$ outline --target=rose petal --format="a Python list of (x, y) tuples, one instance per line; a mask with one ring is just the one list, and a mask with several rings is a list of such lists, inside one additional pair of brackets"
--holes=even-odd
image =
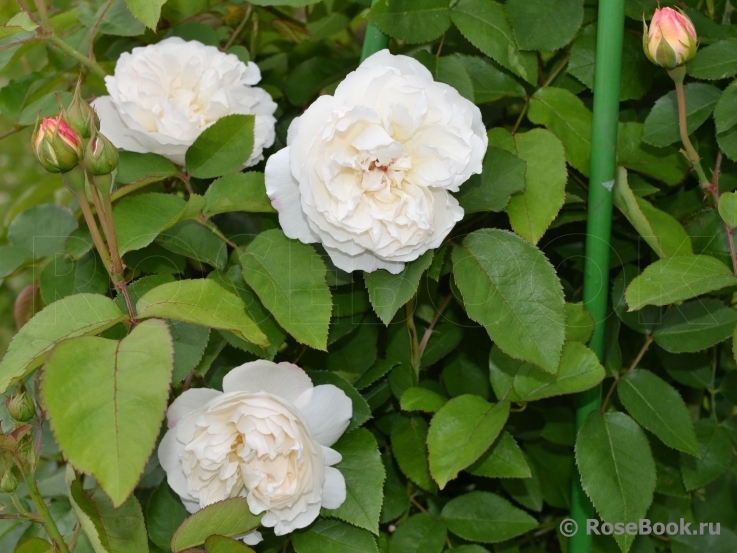
[(257, 360), (232, 369), (223, 379), (223, 389), (225, 393), (238, 392), (266, 392), (284, 399), (293, 403), (304, 393), (313, 388), (312, 382), (305, 372), (299, 367), (290, 363), (284, 362), (278, 364), (265, 360)]
[(328, 447), (334, 444), (345, 431), (349, 424), (352, 416), (352, 402), (344, 392), (335, 386), (331, 385), (320, 385), (304, 392), (293, 404), (300, 410), (311, 431), (313, 438), (320, 444)]
[(168, 428), (173, 428), (181, 418), (205, 406), (208, 402), (221, 394), (219, 391), (206, 388), (192, 388), (185, 391), (178, 397), (174, 401), (167, 410), (167, 416)]
[(263, 541), (263, 536), (258, 530), (254, 530), (241, 538), (244, 543), (248, 545), (256, 545), (262, 541)]
[(194, 501), (194, 498), (189, 494), (187, 480), (182, 469), (181, 458), (185, 448), (184, 444), (177, 440), (175, 430), (169, 430), (165, 435), (160, 444), (158, 450), (158, 455), (159, 461), (166, 474), (169, 485), (183, 500)]
[(336, 451), (328, 447), (322, 446), (323, 453), (325, 466), (332, 466), (341, 462), (342, 460), (342, 455)]
[(325, 249), (336, 267), (347, 272), (358, 270), (370, 273), (383, 268), (392, 274), (396, 274), (400, 273), (404, 270), (405, 264), (401, 262), (391, 261), (386, 261), (378, 257), (370, 251), (366, 251), (361, 254), (355, 255), (349, 255), (336, 248), (324, 245)]
[(325, 472), (325, 480), (323, 488), (322, 507), (328, 509), (337, 509), (345, 502), (347, 493), (345, 481), (344, 477), (340, 471), (332, 467), (326, 467)]

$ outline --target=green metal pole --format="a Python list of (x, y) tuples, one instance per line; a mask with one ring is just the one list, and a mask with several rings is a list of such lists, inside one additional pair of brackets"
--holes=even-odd
[[(609, 266), (612, 208), (612, 189), (615, 177), (616, 153), (619, 112), (619, 99), (624, 21), (624, 0), (599, 0), (595, 75), (591, 163), (588, 202), (586, 254), (584, 276), (584, 304), (597, 323), (589, 346), (603, 362), (609, 285)], [(592, 537), (586, 534), (586, 519), (594, 517), (594, 510), (581, 485), (580, 478), (577, 474), (573, 479), (571, 503), (571, 516), (578, 526), (578, 532), (570, 538), (569, 553), (590, 553), (592, 546)], [(577, 396), (576, 433), (589, 414), (601, 407), (601, 385)]]
[[(382, 33), (375, 24), (369, 22), (365, 36), (362, 50), (361, 61), (363, 61), (368, 57), (373, 54), (388, 47), (389, 37)], [(373, 0), (372, 5), (377, 3), (378, 0)]]

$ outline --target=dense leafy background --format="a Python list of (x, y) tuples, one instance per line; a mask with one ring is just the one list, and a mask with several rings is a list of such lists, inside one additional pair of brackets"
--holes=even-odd
[[(92, 47), (101, 68), (110, 73), (121, 52), (174, 35), (215, 45), (259, 64), (265, 87), (279, 104), (276, 150), (284, 145), (287, 127), (319, 94), (329, 93), (357, 65), (367, 18), (391, 37), (391, 52), (411, 55), (481, 108), (490, 142), (483, 173), (466, 182), (457, 197), (468, 214), (442, 247), (409, 265), (403, 275), (347, 273), (336, 269), (322, 250), (285, 238), (263, 189), (263, 164), (244, 174), (234, 173), (250, 149), (250, 121), (239, 117), (219, 122), (186, 154), (192, 194), (174, 165), (160, 157), (122, 152), (114, 196), (114, 218), (139, 327), (127, 335), (125, 303), (116, 294), (91, 244), (76, 203), (58, 177), (41, 172), (27, 146), (35, 114), (54, 115), (82, 72), (85, 98), (106, 93), (102, 79), (46, 40), (8, 46), (35, 31), (0, 27), (0, 124), (6, 133), (0, 154), (0, 352), (21, 328), (0, 367), (2, 389), (23, 377), (52, 421), (43, 425), (36, 478), (59, 528), (78, 553), (129, 553), (196, 550), (212, 552), (250, 551), (229, 539), (258, 525), (239, 498), (189, 517), (152, 456), (165, 404), (187, 385), (219, 388), (229, 369), (258, 357), (299, 362), (316, 382), (338, 385), (353, 400), (354, 416), (348, 433), (336, 444), (349, 491), (347, 503), (286, 540), (267, 533), (259, 553), (442, 553), (567, 551), (557, 524), (569, 514), (572, 479), (578, 476), (602, 521), (721, 523), (721, 535), (595, 537), (596, 552), (737, 552), (737, 369), (732, 350), (737, 317), (728, 225), (737, 224), (737, 99), (737, 33), (729, 0), (688, 0), (678, 3), (694, 21), (703, 45), (687, 71), (688, 126), (709, 175), (717, 168), (720, 208), (699, 187), (679, 149), (674, 86), (665, 72), (649, 64), (641, 50), (641, 14), (655, 9), (656, 0), (627, 0), (611, 270), (612, 282), (606, 358), (602, 364), (587, 346), (593, 322), (581, 304), (597, 4), (596, 0), (379, 0), (369, 12), (369, 0), (167, 0), (112, 0)], [(57, 36), (87, 57), (90, 31), (108, 2), (54, 0), (50, 13)], [(117, 382), (142, 403), (110, 402), (104, 413), (94, 409), (112, 375), (111, 340), (118, 340), (121, 364), (129, 348), (157, 353), (129, 370), (138, 378)], [(46, 552), (41, 525), (0, 519), (0, 551)], [(607, 399), (603, 413), (593, 413), (575, 436), (573, 394), (602, 383)], [(116, 431), (139, 446), (117, 451), (108, 441)], [(19, 12), (16, 3), (3, 0), (0, 9), (5, 22)], [(21, 508), (33, 509), (24, 483), (17, 489)], [(82, 421), (91, 429), (82, 444), (74, 431)], [(3, 493), (4, 514), (18, 512)], [(6, 411), (2, 411), (4, 433), (13, 429)], [(81, 478), (66, 461), (94, 476)]]

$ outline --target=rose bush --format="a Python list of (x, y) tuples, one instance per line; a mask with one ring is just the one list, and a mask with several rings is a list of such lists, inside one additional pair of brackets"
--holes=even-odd
[[(0, 4), (0, 197), (0, 553), (561, 553), (737, 552), (737, 359), (737, 254), (737, 153), (735, 11), (725, 0), (639, 1), (527, 0), (57, 0)], [(564, 536), (591, 502), (600, 534)], [(625, 5), (621, 82), (617, 83), (612, 57)], [(649, 519), (653, 535), (618, 534), (618, 524), (636, 524)], [(677, 520), (693, 534), (672, 534)]]

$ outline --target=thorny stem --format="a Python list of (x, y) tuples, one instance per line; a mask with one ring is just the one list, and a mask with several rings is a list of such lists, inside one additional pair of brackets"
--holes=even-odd
[(524, 106), (517, 119), (512, 129), (511, 134), (514, 135), (517, 131), (528, 110), (530, 100), (528, 96), (525, 102)]
[(184, 173), (180, 173), (179, 172), (178, 177), (185, 185), (190, 196), (194, 194), (194, 192), (191, 185), (191, 178), (188, 174)]
[(245, 11), (245, 16), (236, 28), (232, 33), (225, 45), (222, 47), (222, 51), (227, 51), (237, 38), (244, 28), (250, 18), (252, 11), (252, 5), (249, 3)]
[(72, 552), (73, 551), (79, 536), (81, 529), (81, 524), (77, 523), (71, 540), (69, 544), (69, 548)]
[(603, 402), (600, 411), (603, 415), (611, 397), (620, 380), (636, 368), (648, 350), (654, 339), (652, 335), (647, 335), (645, 342), (630, 366), (622, 375), (616, 374), (613, 382)]
[(566, 66), (570, 59), (571, 55), (569, 53), (551, 73), (543, 85), (543, 88), (549, 86)]
[(40, 16), (43, 30), (48, 33), (52, 32), (53, 28), (48, 13), (46, 5), (46, 0), (36, 0), (35, 3)]
[(89, 42), (89, 54), (88, 56), (90, 61), (95, 61), (94, 48), (94, 41), (98, 30), (101, 23), (105, 16), (112, 6), (115, 0), (108, 0), (108, 1), (101, 12), (90, 31)]
[(60, 532), (47, 507), (39, 490), (33, 474), (24, 475), (31, 498), (42, 520), (42, 523), (47, 533), (54, 543), (60, 553), (69, 553), (69, 550)]
[(438, 309), (430, 325), (427, 329), (423, 335), (422, 339), (419, 344), (419, 351), (420, 359), (426, 348), (432, 333), (440, 318), (450, 302), (453, 296), (452, 294), (449, 294), (444, 300)]
[(411, 502), (418, 510), (419, 510), (424, 513), (428, 512), (426, 508), (424, 507), (416, 500), (414, 495), (413, 495), (409, 498)]
[(27, 5), (24, 0), (17, 0), (17, 2), (22, 11), (26, 13), (33, 23), (42, 27), (42, 23), (38, 21), (30, 9)]
[(419, 349), (418, 334), (414, 319), (415, 302), (414, 298), (406, 304), (406, 318), (407, 328), (410, 334), (411, 348), (411, 359), (413, 368), (416, 374), (419, 374), (421, 358), (421, 353)]
[(110, 274), (112, 270), (112, 265), (111, 258), (106, 245), (101, 236), (98, 228), (88, 200), (85, 191), (76, 194), (82, 212), (94, 243), (105, 267)]
[(437, 51), (435, 55), (436, 59), (439, 59), (440, 56), (443, 48), (446, 36), (445, 32), (441, 38)]
[(56, 35), (52, 34), (47, 37), (51, 42), (65, 53), (77, 60), (81, 64), (89, 68), (92, 73), (103, 79), (108, 75), (101, 66), (69, 45)]

